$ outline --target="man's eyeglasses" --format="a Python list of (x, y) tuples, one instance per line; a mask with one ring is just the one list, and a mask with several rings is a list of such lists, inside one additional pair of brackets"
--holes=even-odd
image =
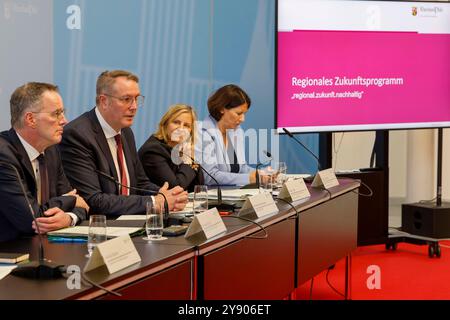
[(135, 97), (130, 96), (126, 96), (118, 97), (104, 93), (104, 95), (117, 99), (127, 106), (131, 106), (133, 102), (134, 101), (135, 101), (137, 106), (142, 107), (144, 104), (145, 96), (139, 95)]
[(57, 109), (57, 110), (50, 112), (41, 112), (43, 111), (37, 112), (31, 112), (37, 114), (41, 113), (45, 113), (50, 114), (51, 117), (59, 120), (63, 118), (65, 114), (66, 110), (64, 109)]

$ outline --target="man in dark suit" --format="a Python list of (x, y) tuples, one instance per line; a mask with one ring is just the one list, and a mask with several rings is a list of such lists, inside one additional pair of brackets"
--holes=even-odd
[(158, 192), (165, 194), (170, 210), (182, 210), (187, 202), (187, 194), (180, 186), (168, 190), (168, 184), (164, 184), (162, 188), (150, 182), (145, 173), (138, 157), (133, 133), (130, 127), (136, 114), (138, 106), (142, 104), (144, 98), (140, 93), (137, 76), (127, 71), (116, 70), (103, 72), (97, 79), (97, 88), (96, 107), (70, 122), (65, 128), (60, 148), (65, 171), (69, 179), (88, 203), (91, 209), (91, 213), (98, 213), (114, 216), (126, 214), (143, 214), (146, 210), (146, 202), (151, 202), (161, 209), (164, 199)]
[(56, 86), (49, 84), (32, 82), (17, 88), (12, 95), (10, 101), (12, 129), (0, 133), (0, 241), (12, 240), (20, 236), (38, 231), (34, 222), (14, 168), (16, 168), (25, 188), (26, 195), (34, 213), (41, 233), (75, 225), (85, 219), (89, 208), (84, 200), (72, 188), (64, 173), (59, 153), (55, 145), (60, 142), (64, 126), (67, 122), (64, 116), (64, 109), (63, 102)]

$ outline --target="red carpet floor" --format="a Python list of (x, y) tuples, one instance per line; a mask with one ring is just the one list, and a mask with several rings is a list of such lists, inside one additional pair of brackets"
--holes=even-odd
[[(440, 241), (441, 249), (441, 258), (428, 258), (428, 245), (421, 246), (403, 243), (399, 243), (396, 251), (387, 251), (384, 245), (361, 247), (354, 251), (352, 257), (352, 300), (359, 300), (450, 300), (450, 249), (442, 246), (450, 246), (450, 241)], [(314, 278), (312, 294), (312, 300), (338, 300), (343, 298), (328, 285), (326, 279), (326, 270)], [(328, 277), (330, 283), (339, 292), (344, 294), (345, 259), (338, 262), (334, 269), (330, 270)], [(305, 300), (310, 299), (310, 282), (306, 282), (296, 290), (296, 299)], [(379, 279), (380, 289), (369, 289), (367, 282), (373, 284), (373, 271), (368, 273), (369, 266), (379, 266)]]

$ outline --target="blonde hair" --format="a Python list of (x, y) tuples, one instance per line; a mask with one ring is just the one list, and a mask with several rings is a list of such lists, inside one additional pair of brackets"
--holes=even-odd
[[(195, 110), (191, 106), (184, 104), (176, 104), (169, 107), (168, 111), (163, 115), (161, 119), (157, 130), (154, 135), (157, 138), (164, 141), (166, 143), (170, 142), (170, 137), (168, 136), (167, 127), (170, 122), (175, 118), (184, 113), (190, 114), (192, 119), (190, 141), (192, 149), (193, 150), (195, 144), (196, 132), (196, 122), (197, 118)], [(192, 156), (194, 153), (192, 151)]]

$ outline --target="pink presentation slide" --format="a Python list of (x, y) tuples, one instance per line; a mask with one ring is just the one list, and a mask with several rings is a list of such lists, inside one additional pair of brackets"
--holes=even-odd
[(351, 130), (351, 126), (360, 125), (397, 125), (417, 123), (450, 122), (450, 34), (422, 34), (414, 32), (334, 31), (305, 31), (298, 30), (291, 32), (278, 32), (278, 58), (277, 127), (304, 127), (347, 126), (346, 130)]

